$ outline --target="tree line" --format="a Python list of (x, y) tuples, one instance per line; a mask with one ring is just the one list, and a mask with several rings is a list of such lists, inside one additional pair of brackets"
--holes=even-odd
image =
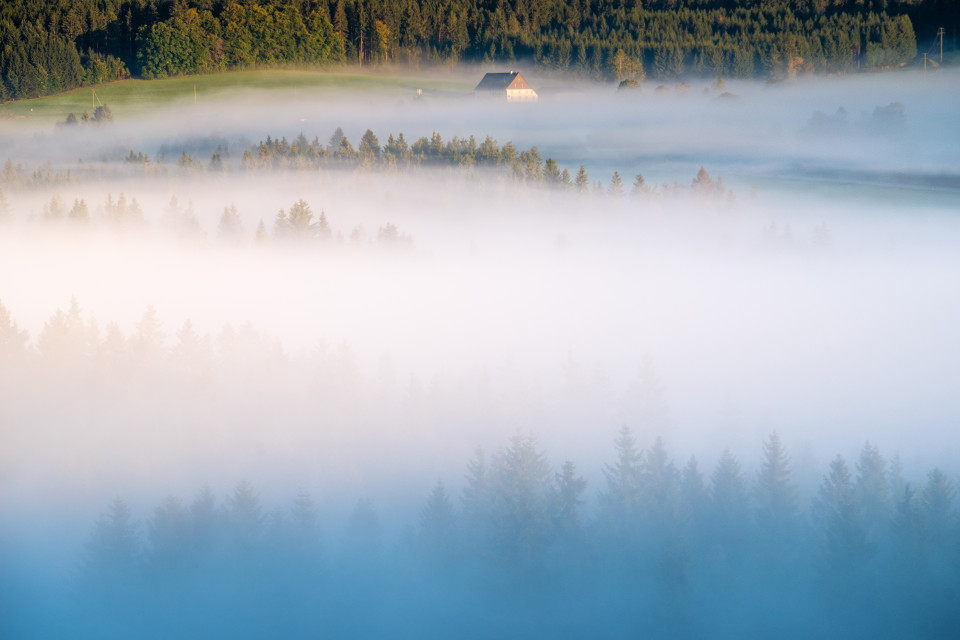
[[(309, 242), (342, 244), (345, 240), (343, 232), (332, 228), (323, 209), (317, 215), (305, 200), (299, 199), (288, 208), (277, 211), (269, 228), (262, 217), (254, 230), (247, 229), (235, 203), (223, 207), (215, 232), (215, 239), (220, 244), (238, 246), (252, 243), (261, 246), (271, 243), (300, 243)], [(129, 198), (122, 192), (115, 198), (109, 193), (103, 203), (94, 207), (93, 212), (84, 198), (75, 198), (71, 206), (59, 195), (53, 196), (44, 206), (39, 220), (46, 225), (68, 225), (78, 231), (92, 231), (100, 229), (124, 234), (145, 233), (151, 228), (141, 205), (135, 197)], [(175, 240), (190, 243), (205, 243), (210, 239), (201, 224), (191, 202), (182, 203), (173, 195), (156, 220), (155, 229)], [(361, 226), (352, 229), (346, 239), (352, 245), (374, 244), (380, 247), (412, 247), (412, 237), (400, 232), (394, 224), (387, 222), (371, 238)], [(12, 216), (11, 208), (0, 190), (0, 225)]]
[(348, 64), (487, 62), (509, 63), (523, 60), (544, 67), (600, 78), (673, 77), (685, 74), (780, 78), (799, 72), (837, 72), (900, 65), (916, 56), (915, 21), (919, 20), (922, 42), (929, 42), (943, 25), (956, 41), (957, 5), (943, 0), (872, 0), (868, 2), (813, 0), (660, 0), (652, 2), (529, 0), (400, 0), (94, 0), (43, 2), (37, 0), (3, 4), (0, 16), (0, 100), (30, 98), (135, 75), (148, 78), (266, 66)]
[[(738, 617), (751, 628), (783, 613), (757, 604), (721, 614), (706, 603), (690, 608), (697, 598), (710, 597), (727, 604), (776, 590), (778, 598), (803, 600), (807, 622), (783, 622), (799, 638), (818, 616), (833, 616), (836, 628), (935, 637), (955, 627), (960, 579), (960, 534), (954, 485), (942, 468), (933, 468), (917, 483), (906, 481), (897, 456), (886, 458), (868, 441), (853, 464), (836, 455), (806, 507), (795, 480), (789, 454), (776, 432), (764, 440), (756, 472), (748, 472), (728, 449), (707, 475), (694, 457), (678, 466), (659, 437), (644, 450), (626, 425), (613, 441), (613, 459), (602, 468), (601, 486), (592, 490), (571, 460), (555, 468), (532, 435), (519, 431), (492, 456), (479, 449), (467, 464), (459, 495), (438, 481), (409, 518), (413, 523), (398, 541), (388, 541), (384, 524), (370, 499), (359, 500), (342, 527), (328, 520), (309, 491), (301, 488), (287, 505), (268, 509), (250, 483), (242, 480), (223, 498), (204, 487), (190, 503), (170, 495), (141, 523), (119, 496), (95, 522), (83, 552), (79, 591), (87, 606), (108, 611), (117, 598), (138, 594), (145, 610), (201, 583), (254, 598), (259, 580), (317, 606), (304, 612), (295, 604), (259, 604), (273, 616), (302, 615), (316, 625), (342, 624), (343, 606), (388, 615), (430, 616), (413, 603), (431, 593), (464, 590), (476, 601), (510, 607), (558, 615), (567, 605), (594, 609), (599, 617), (605, 600), (616, 620), (645, 631), (703, 625), (716, 630)], [(469, 615), (469, 604), (436, 594), (455, 616)], [(383, 604), (396, 588), (410, 590), (396, 611)]]
[[(437, 131), (409, 143), (403, 133), (389, 134), (384, 145), (372, 130), (366, 129), (356, 148), (339, 126), (325, 145), (317, 136), (309, 140), (302, 132), (293, 139), (268, 137), (252, 147), (240, 150), (221, 139), (197, 140), (197, 148), (216, 146), (207, 162), (195, 157), (196, 150), (181, 150), (175, 162), (175, 175), (186, 177), (240, 172), (335, 169), (339, 170), (401, 172), (424, 169), (459, 171), (493, 180), (506, 179), (512, 184), (570, 191), (583, 194), (607, 195), (613, 198), (687, 194), (720, 201), (734, 197), (721, 178), (714, 179), (702, 166), (689, 185), (674, 183), (650, 184), (640, 172), (627, 182), (618, 169), (614, 171), (608, 181), (592, 180), (585, 165), (581, 164), (573, 173), (550, 157), (544, 158), (536, 145), (520, 150), (511, 141), (501, 144), (489, 134), (479, 143), (474, 135), (445, 140)], [(96, 179), (101, 176), (89, 166), (57, 171), (49, 163), (32, 171), (8, 159), (0, 172), (0, 184), (9, 187), (40, 186), (45, 187), (77, 181), (86, 176)], [(150, 155), (131, 149), (123, 158), (123, 166), (154, 174), (171, 175), (172, 162), (167, 155), (170, 150), (163, 146), (159, 155), (151, 159)], [(71, 209), (56, 195), (44, 210), (44, 219), (89, 222), (91, 217), (85, 201), (76, 200)], [(0, 190), (0, 222), (12, 215), (4, 194)], [(142, 212), (133, 200), (134, 222), (142, 222)], [(109, 109), (106, 116), (93, 119), (94, 123), (109, 121)], [(108, 213), (113, 203), (109, 200), (102, 210)], [(66, 123), (76, 122), (75, 114), (70, 114)], [(107, 214), (104, 218), (124, 218)], [(196, 222), (186, 221), (193, 228)]]
[[(330, 243), (343, 244), (345, 240), (356, 246), (372, 243), (381, 247), (412, 247), (413, 239), (399, 230), (392, 222), (386, 222), (371, 238), (362, 226), (355, 227), (345, 236), (343, 231), (332, 228), (324, 209), (316, 214), (310, 204), (301, 198), (273, 215), (270, 226), (262, 216), (253, 231), (247, 228), (235, 203), (225, 206), (220, 214), (214, 237), (220, 244), (238, 246), (250, 245), (264, 246), (270, 243), (299, 243), (303, 246)], [(154, 229), (174, 240), (203, 244), (212, 239), (201, 224), (192, 202), (182, 203), (173, 195), (152, 226), (138, 200), (121, 192), (116, 198), (109, 193), (102, 204), (90, 206), (84, 198), (75, 198), (70, 205), (61, 195), (54, 195), (44, 205), (41, 215), (33, 220), (48, 225), (65, 225), (77, 231), (104, 230), (125, 233), (147, 233)], [(667, 183), (648, 185), (642, 174), (638, 173), (629, 189), (624, 183), (618, 171), (614, 172), (608, 184), (598, 181), (591, 183), (585, 168), (582, 164), (576, 176), (572, 181), (567, 171), (553, 176), (537, 173), (533, 184), (547, 188), (562, 189), (594, 198), (608, 198), (625, 203), (627, 198), (636, 201), (669, 195), (673, 197), (687, 196), (727, 204), (733, 200), (733, 192), (725, 188), (721, 177), (715, 181), (703, 167), (688, 186)], [(14, 218), (14, 212), (4, 192), (0, 189), (0, 230)]]

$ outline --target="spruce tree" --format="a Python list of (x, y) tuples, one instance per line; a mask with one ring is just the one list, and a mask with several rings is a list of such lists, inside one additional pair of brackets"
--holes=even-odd
[(582, 193), (586, 193), (589, 191), (590, 181), (584, 165), (580, 165), (575, 180), (575, 185), (578, 192)]
[(785, 451), (778, 434), (773, 432), (763, 446), (763, 460), (755, 487), (756, 520), (761, 534), (767, 542), (775, 547), (782, 546), (792, 534), (799, 514), (797, 489), (793, 481), (789, 457)]
[(938, 547), (945, 547), (947, 542), (956, 539), (957, 519), (954, 507), (954, 503), (956, 491), (945, 473), (938, 467), (930, 471), (922, 492), (921, 501), (923, 518), (928, 537), (931, 543)]
[(818, 534), (818, 546), (821, 562), (821, 570), (828, 572), (847, 571), (858, 567), (874, 552), (867, 540), (863, 525), (863, 510), (857, 499), (854, 482), (844, 459), (838, 455), (831, 463), (829, 472), (824, 478), (812, 506), (812, 518)]
[(585, 479), (577, 474), (575, 464), (568, 460), (563, 463), (560, 472), (555, 473), (552, 494), (552, 514), (553, 526), (556, 534), (561, 541), (571, 541), (579, 537), (581, 525), (579, 512), (583, 501), (582, 495), (586, 489), (587, 483)]
[(509, 564), (531, 560), (535, 561), (543, 550), (549, 535), (549, 495), (552, 477), (550, 465), (544, 453), (538, 449), (535, 438), (518, 431), (492, 461), (490, 476), (492, 517), (494, 549), (498, 556)]
[(191, 524), (189, 511), (176, 496), (168, 496), (163, 503), (155, 508), (152, 516), (148, 523), (148, 546), (147, 557), (151, 570), (157, 574), (168, 575), (180, 573), (188, 568), (188, 563), (191, 558)]
[(745, 534), (750, 528), (748, 483), (741, 469), (739, 462), (729, 449), (725, 448), (711, 476), (710, 499), (710, 517), (719, 542), (727, 549), (742, 548), (745, 543)]
[(623, 195), (623, 182), (620, 176), (619, 172), (615, 171), (612, 176), (611, 181), (608, 192), (612, 196), (618, 198)]
[(863, 514), (863, 524), (868, 540), (875, 542), (888, 528), (891, 515), (891, 494), (886, 462), (876, 447), (867, 442), (862, 450), (857, 463), (857, 474), (855, 487), (856, 497)]

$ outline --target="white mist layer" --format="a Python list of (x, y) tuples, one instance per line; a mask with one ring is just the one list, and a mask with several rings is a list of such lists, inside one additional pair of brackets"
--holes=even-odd
[[(557, 158), (573, 172), (582, 161), (604, 185), (616, 168), (628, 185), (635, 174), (687, 185), (700, 164), (735, 188), (735, 203), (670, 196), (620, 200), (486, 184), (484, 176), (456, 177), (452, 173), (266, 173), (147, 181), (134, 176), (7, 192), (16, 220), (0, 237), (0, 300), (35, 341), (53, 312), (77, 298), (85, 321), (115, 322), (129, 338), (148, 305), (157, 309), (168, 349), (185, 320), (214, 342), (225, 325), (246, 326), (303, 367), (219, 371), (211, 388), (147, 388), (130, 397), (73, 397), (81, 392), (58, 387), (54, 403), (42, 383), (7, 406), (2, 446), (5, 503), (67, 490), (100, 509), (104, 495), (190, 494), (205, 481), (225, 490), (243, 476), (278, 495), (300, 484), (349, 503), (358, 494), (421, 496), (438, 477), (456, 486), (474, 447), (497, 448), (519, 427), (535, 434), (554, 462), (572, 458), (590, 478), (592, 495), (620, 424), (633, 425), (643, 447), (662, 435), (679, 461), (695, 453), (707, 470), (728, 446), (751, 468), (764, 436), (777, 429), (811, 487), (836, 452), (852, 457), (867, 439), (919, 469), (955, 463), (958, 452), (956, 390), (960, 384), (960, 344), (953, 338), (960, 319), (957, 191), (830, 183), (809, 167), (867, 172), (938, 172), (956, 164), (955, 134), (945, 135), (944, 85), (894, 76), (773, 86), (730, 85), (740, 98), (727, 104), (699, 91), (661, 96), (648, 89), (637, 100), (590, 94), (546, 96), (540, 105), (508, 112), (461, 101), (401, 102), (391, 111), (348, 96), (315, 104), (316, 120), (295, 117), (307, 104), (257, 106), (214, 120), (219, 104), (183, 125), (179, 116), (155, 116), (95, 132), (98, 148), (155, 152), (156, 145), (213, 131), (231, 141), (303, 133), (324, 141), (339, 124), (355, 144), (368, 126), (385, 142), (388, 133), (494, 136)], [(219, 244), (215, 227), (225, 205), (236, 204), (248, 242), (261, 219), (270, 232), (274, 215), (300, 199), (325, 215), (342, 240), (308, 250)], [(80, 234), (41, 223), (43, 206), (53, 196), (84, 198), (92, 211), (121, 192), (141, 203), (149, 226), (145, 235)], [(164, 236), (159, 222), (171, 197), (192, 205), (208, 242), (184, 246)], [(908, 130), (893, 137), (855, 131), (861, 115), (899, 100), (906, 108)], [(850, 113), (850, 138), (809, 138), (800, 133), (815, 109), (831, 114), (841, 105)], [(388, 222), (412, 238), (412, 249), (384, 250), (371, 239)], [(56, 131), (64, 146), (51, 151), (62, 164), (73, 163), (86, 140)], [(10, 141), (1, 152), (36, 155)], [(348, 239), (358, 226), (367, 234), (358, 245)]]

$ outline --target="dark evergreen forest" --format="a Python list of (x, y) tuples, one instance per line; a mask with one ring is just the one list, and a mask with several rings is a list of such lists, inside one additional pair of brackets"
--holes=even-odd
[(506, 2), (462, 0), (384, 2), (380, 0), (100, 0), (65, 1), (18, 0), (0, 6), (0, 100), (34, 97), (133, 76), (148, 78), (256, 67), (402, 63), (446, 64), (461, 61), (508, 64), (515, 61), (596, 78), (673, 78), (685, 75), (780, 78), (811, 72), (839, 72), (904, 65), (916, 56), (918, 43), (929, 46), (943, 26), (948, 50), (955, 46), (960, 8), (948, 0), (774, 0), (658, 0), (648, 3), (601, 0), (513, 0)]

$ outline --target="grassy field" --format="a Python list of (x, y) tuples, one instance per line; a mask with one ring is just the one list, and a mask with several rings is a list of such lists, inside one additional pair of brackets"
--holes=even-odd
[(71, 111), (79, 117), (84, 110), (92, 115), (94, 105), (107, 104), (116, 118), (149, 112), (176, 101), (202, 100), (223, 92), (241, 89), (287, 92), (292, 99), (300, 93), (314, 95), (348, 89), (354, 91), (402, 92), (413, 87), (450, 91), (470, 91), (478, 80), (466, 72), (463, 77), (447, 76), (402, 76), (375, 72), (365, 73), (330, 71), (282, 70), (255, 70), (152, 80), (133, 79), (82, 88), (53, 96), (7, 103), (0, 106), (0, 128), (13, 122), (45, 126), (64, 119)]

